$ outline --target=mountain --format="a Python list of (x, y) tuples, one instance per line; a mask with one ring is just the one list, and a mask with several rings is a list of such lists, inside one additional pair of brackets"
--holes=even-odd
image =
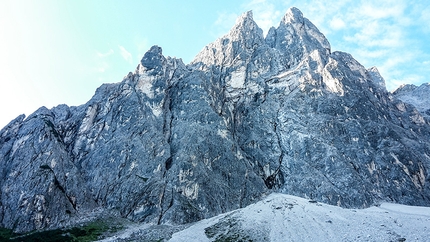
[(425, 117), (430, 118), (430, 83), (425, 83), (419, 86), (416, 86), (412, 84), (406, 84), (401, 86), (393, 92), (393, 95), (404, 102), (412, 105)]
[(163, 56), (161, 47), (154, 46), (145, 54), (134, 72), (130, 72), (120, 83), (102, 85), (87, 103), (77, 107), (62, 105), (49, 109), (42, 107), (28, 117), (21, 115), (0, 131), (0, 226), (22, 232), (73, 225), (98, 214), (111, 213), (134, 221), (153, 224), (185, 224), (211, 217), (255, 203), (274, 191), (348, 208), (363, 208), (385, 201), (414, 205), (430, 206), (430, 123), (414, 108), (395, 98), (382, 87), (382, 78), (376, 69), (367, 70), (348, 53), (332, 52), (328, 39), (298, 9), (290, 7), (277, 28), (272, 27), (266, 36), (253, 20), (252, 11), (240, 16), (230, 32), (207, 46), (187, 66), (179, 59)]

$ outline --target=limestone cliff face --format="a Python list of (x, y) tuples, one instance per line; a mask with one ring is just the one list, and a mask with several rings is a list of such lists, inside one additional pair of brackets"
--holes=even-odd
[(27, 118), (21, 115), (0, 131), (0, 216), (1, 226), (20, 231), (57, 227), (72, 223), (95, 209), (118, 211), (121, 216), (138, 221), (160, 224), (165, 223), (181, 224), (195, 221), (248, 205), (273, 191), (296, 195), (346, 207), (365, 207), (382, 200), (419, 205), (430, 205), (430, 123), (415, 109), (394, 98), (383, 88), (382, 77), (373, 69), (367, 70), (347, 53), (331, 52), (329, 43), (322, 33), (296, 8), (290, 8), (277, 28), (272, 28), (265, 38), (249, 12), (242, 15), (228, 34), (205, 47), (190, 64), (186, 65), (180, 60), (163, 56), (161, 48), (154, 46), (145, 54), (137, 68), (119, 83), (102, 85), (88, 103), (78, 107), (58, 106), (50, 110), (41, 108)]

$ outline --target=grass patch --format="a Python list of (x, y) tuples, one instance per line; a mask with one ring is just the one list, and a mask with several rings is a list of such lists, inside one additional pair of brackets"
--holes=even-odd
[(12, 233), (14, 232), (10, 229), (2, 228), (0, 228), (0, 241), (5, 241), (11, 238), (12, 237), (16, 236), (18, 234)]
[(75, 227), (68, 229), (59, 229), (33, 232), (28, 234), (21, 235), (15, 234), (9, 229), (0, 228), (0, 241), (27, 242), (53, 242), (57, 241), (70, 242), (86, 242), (98, 240), (104, 238), (103, 234), (108, 232), (113, 233), (119, 231), (123, 226), (109, 226), (109, 224), (105, 222), (100, 220), (96, 220), (85, 225), (79, 227)]

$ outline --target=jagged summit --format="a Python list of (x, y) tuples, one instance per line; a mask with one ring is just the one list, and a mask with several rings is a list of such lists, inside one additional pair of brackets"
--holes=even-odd
[(399, 99), (406, 103), (413, 105), (424, 117), (430, 118), (430, 83), (424, 83), (419, 86), (412, 84), (407, 84), (403, 85), (396, 89), (393, 93), (394, 96)]
[(140, 62), (140, 63), (146, 70), (150, 71), (151, 69), (154, 74), (159, 72), (162, 71), (162, 67), (166, 61), (166, 58), (163, 56), (161, 47), (155, 45), (150, 48), (144, 55)]
[(373, 67), (369, 68), (368, 71), (371, 77), (371, 78), (378, 87), (385, 91), (387, 91), (386, 88), (385, 80), (382, 76), (376, 66)]
[(252, 12), (249, 11), (241, 15), (237, 20), (235, 26), (231, 29), (229, 33), (206, 46), (195, 58), (191, 63), (201, 63), (207, 66), (214, 65), (234, 65), (234, 62), (240, 63), (244, 61), (247, 62), (248, 58), (252, 56), (252, 53), (261, 52), (268, 56), (276, 56), (276, 64), (271, 64), (279, 73), (297, 65), (312, 54), (316, 58), (326, 61), (331, 52), (329, 42), (321, 32), (308, 19), (304, 18), (301, 12), (296, 8), (290, 8), (281, 21), (278, 28), (271, 27), (265, 39), (261, 30), (252, 18)]
[(252, 11), (248, 11), (237, 18), (236, 24), (231, 29), (228, 34), (227, 34), (206, 46), (195, 58), (191, 63), (201, 63), (207, 66), (212, 65), (232, 65), (235, 60), (241, 61), (245, 59), (256, 49), (264, 43), (263, 30), (254, 22)]
[(292, 8), (289, 8), (283, 17), (281, 21), (281, 23), (285, 24), (292, 23), (303, 23), (304, 19), (303, 14), (300, 10), (295, 7), (290, 7)]
[(252, 11), (248, 11), (243, 14), (239, 17), (237, 19), (235, 26), (229, 31), (228, 37), (232, 41), (237, 41), (241, 43), (246, 48), (253, 48), (253, 45), (257, 45), (261, 43), (263, 39), (263, 33), (260, 27), (254, 22)]
[(403, 92), (407, 92), (415, 90), (418, 86), (417, 86), (413, 84), (403, 84), (397, 88), (393, 93), (395, 94), (399, 94)]
[(253, 14), (252, 10), (248, 10), (250, 11), (245, 12), (238, 17), (236, 21), (236, 26), (241, 25), (242, 25), (247, 22), (254, 21), (253, 18)]
[[(284, 16), (279, 26), (276, 30), (276, 34), (281, 36), (276, 42), (276, 47), (284, 50), (285, 52), (293, 54), (305, 55), (305, 53), (310, 53), (315, 50), (319, 50), (322, 54), (329, 55), (331, 50), (330, 44), (324, 35), (319, 31), (317, 27), (310, 22), (307, 18), (304, 18), (302, 12), (296, 8), (290, 8)], [(302, 53), (296, 51), (302, 49)], [(289, 49), (293, 49), (290, 52)]]
[(155, 45), (144, 55), (135, 72), (129, 74), (119, 83), (102, 85), (88, 102), (78, 107), (58, 106), (52, 109), (42, 108), (27, 118), (20, 116), (0, 131), (0, 225), (18, 232), (66, 226), (90, 215), (94, 209), (144, 223), (157, 224), (183, 224), (193, 222), (252, 204), (273, 192), (290, 194), (344, 207), (362, 208), (383, 201), (430, 206), (430, 123), (413, 106), (405, 104), (378, 86), (376, 69), (368, 70), (350, 55), (342, 52), (332, 52), (325, 36), (295, 8), (290, 8), (277, 28), (272, 27), (265, 39), (249, 11), (241, 16), (230, 32), (205, 47), (188, 66), (182, 60), (163, 56), (161, 48)]

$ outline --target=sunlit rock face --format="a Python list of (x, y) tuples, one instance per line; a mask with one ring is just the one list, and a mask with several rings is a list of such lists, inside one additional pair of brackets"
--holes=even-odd
[(366, 69), (349, 54), (331, 51), (329, 42), (319, 30), (294, 7), (287, 11), (277, 28), (272, 27), (265, 38), (249, 12), (240, 16), (230, 32), (207, 46), (187, 66), (179, 59), (163, 56), (161, 47), (154, 46), (144, 56), (134, 72), (129, 74), (119, 83), (102, 85), (90, 101), (78, 107), (58, 106), (52, 109), (41, 108), (27, 118), (19, 116), (0, 131), (0, 225), (19, 232), (58, 227), (74, 223), (94, 211), (113, 211), (129, 219), (157, 224), (182, 224), (196, 221), (252, 204), (273, 191), (300, 196), (344, 207), (365, 207), (380, 201), (389, 201), (407, 204), (430, 205), (430, 123), (413, 106), (407, 105), (386, 91), (384, 82), (376, 68)]

